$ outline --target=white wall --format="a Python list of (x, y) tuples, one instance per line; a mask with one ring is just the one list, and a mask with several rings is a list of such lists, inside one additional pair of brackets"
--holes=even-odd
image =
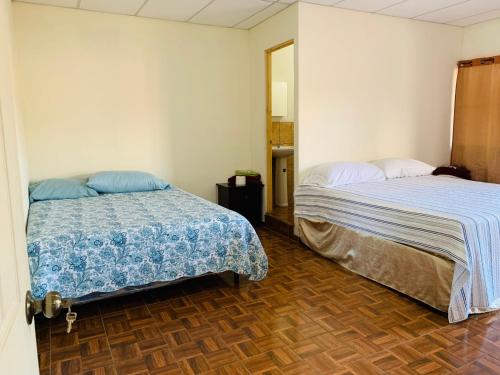
[(299, 7), (299, 43), (298, 48), (300, 97), (298, 111), (299, 167), (302, 171), (316, 164), (328, 161), (357, 160), (361, 161), (386, 157), (414, 157), (436, 165), (449, 162), (449, 146), (452, 81), (454, 68), (461, 55), (462, 29), (454, 27), (301, 3)]
[(500, 18), (498, 19), (481, 23), (464, 28), (464, 33), (462, 57), (464, 59), (469, 59), (492, 56), (500, 55)]
[(249, 31), (236, 30), (15, 3), (15, 30), (18, 53), (19, 84), (28, 143), (28, 153), (32, 179), (86, 174), (105, 169), (141, 169), (150, 171), (183, 188), (210, 199), (215, 197), (214, 182), (225, 180), (237, 168), (253, 168), (266, 177), (266, 139), (265, 50), (289, 39), (295, 39), (294, 115), (295, 125), (296, 182), (301, 170), (328, 160), (365, 160), (389, 156), (405, 156), (419, 158), (434, 164), (446, 163), (449, 158), (449, 121), (453, 68), (461, 56), (462, 29), (453, 27), (301, 3), (293, 5)]
[(287, 122), (294, 122), (294, 96), (295, 92), (294, 83), (295, 74), (294, 65), (295, 56), (294, 51), (294, 45), (290, 45), (290, 46), (280, 49), (272, 53), (272, 81), (287, 82), (287, 115), (285, 116), (275, 118), (274, 121)]
[(249, 168), (251, 164), (250, 137), (250, 100), (248, 31), (188, 24), (20, 3), (14, 3), (15, 42), (17, 46), (19, 87), (26, 134), (31, 180), (87, 174), (101, 170), (133, 169), (149, 171), (189, 191), (209, 199), (215, 199), (215, 182), (223, 182), (239, 168)]
[[(255, 27), (250, 30), (250, 49), (251, 113), (251, 138), (252, 168), (260, 172), (264, 183), (267, 183), (266, 178), (267, 167), (266, 164), (266, 79), (265, 50), (291, 39), (295, 39), (295, 67), (298, 63), (297, 59), (298, 29), (298, 4), (293, 5)], [(294, 111), (295, 121), (297, 118), (298, 86), (295, 84), (295, 106)], [(297, 82), (297, 68), (295, 68), (295, 82)], [(299, 127), (296, 121), (295, 128)], [(294, 136), (297, 137), (297, 131)]]

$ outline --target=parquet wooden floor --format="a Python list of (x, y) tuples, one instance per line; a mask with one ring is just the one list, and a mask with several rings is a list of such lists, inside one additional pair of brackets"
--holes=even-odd
[(272, 211), (265, 213), (265, 226), (277, 232), (293, 238), (294, 236), (294, 223), (293, 206), (281, 207), (275, 206)]
[(77, 309), (79, 317), (72, 333), (66, 335), (64, 320), (37, 320), (37, 334), (40, 366), (42, 374), (220, 374), (432, 374), (452, 373), (465, 374), (500, 373), (500, 313), (479, 315), (459, 324), (449, 325), (445, 315), (415, 301), (343, 269), (293, 241), (262, 228), (259, 233), (270, 259), (269, 276), (261, 282), (242, 282), (239, 289), (229, 286), (216, 275), (128, 297), (91, 304)]
[(285, 207), (274, 206), (272, 211), (268, 212), (267, 215), (272, 217), (278, 220), (291, 225), (294, 225), (294, 214), (293, 212), (294, 208), (293, 206), (289, 206)]

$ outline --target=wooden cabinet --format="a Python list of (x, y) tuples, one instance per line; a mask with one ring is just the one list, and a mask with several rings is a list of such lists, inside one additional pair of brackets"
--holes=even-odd
[(252, 225), (255, 226), (262, 224), (262, 200), (263, 184), (251, 184), (243, 186), (233, 186), (226, 183), (217, 183), (218, 199), (218, 204), (229, 209), (237, 212), (249, 220)]

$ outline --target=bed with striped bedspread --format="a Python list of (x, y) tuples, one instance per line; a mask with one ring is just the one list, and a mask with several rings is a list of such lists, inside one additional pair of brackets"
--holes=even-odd
[(455, 263), (448, 316), (450, 322), (458, 322), (466, 319), (470, 313), (480, 313), (500, 308), (500, 185), (469, 181), (447, 176), (425, 176), (340, 186), (332, 189), (301, 185), (295, 190), (296, 204), (295, 213), (297, 217), (311, 220), (331, 222), (363, 233), (410, 246), (446, 257)]

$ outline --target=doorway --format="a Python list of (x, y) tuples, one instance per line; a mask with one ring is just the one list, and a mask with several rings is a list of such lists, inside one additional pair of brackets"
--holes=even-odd
[(266, 50), (266, 85), (267, 107), (267, 202), (266, 223), (285, 234), (293, 234), (294, 219), (293, 215), (294, 207), (294, 183), (295, 147), (294, 143), (295, 125), (295, 88), (294, 41), (290, 40)]

